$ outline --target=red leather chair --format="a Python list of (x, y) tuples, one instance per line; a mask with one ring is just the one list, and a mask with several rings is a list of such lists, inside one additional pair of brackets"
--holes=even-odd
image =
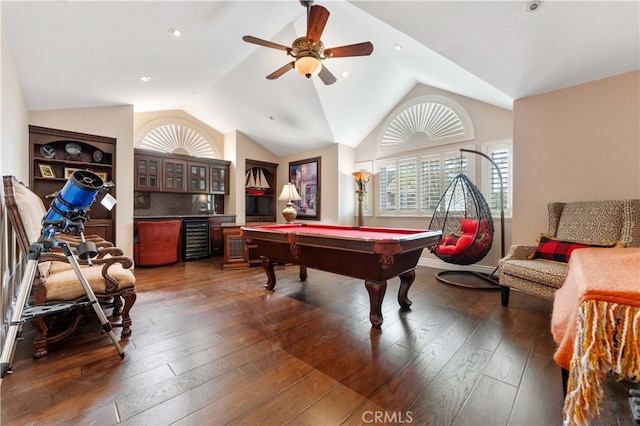
[(136, 237), (134, 243), (134, 259), (136, 266), (156, 266), (167, 265), (179, 261), (179, 241), (181, 225), (181, 220), (173, 220), (171, 221), (140, 221), (135, 224)]

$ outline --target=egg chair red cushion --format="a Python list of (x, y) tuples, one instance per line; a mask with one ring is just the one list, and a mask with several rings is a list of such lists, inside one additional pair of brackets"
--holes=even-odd
[(452, 234), (443, 240), (437, 249), (437, 253), (443, 255), (452, 255), (463, 252), (468, 249), (473, 242), (477, 232), (478, 226), (478, 221), (474, 219), (463, 218), (460, 222), (461, 228), (461, 235)]

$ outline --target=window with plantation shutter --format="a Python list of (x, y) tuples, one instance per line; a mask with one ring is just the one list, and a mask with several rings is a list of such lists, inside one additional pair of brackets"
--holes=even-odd
[(398, 207), (401, 212), (413, 212), (417, 213), (417, 184), (418, 180), (417, 171), (416, 159), (402, 160), (398, 166), (398, 201), (399, 199)]
[(428, 157), (423, 157), (420, 162), (420, 188), (422, 188), (420, 200), (420, 210), (424, 212), (434, 210), (438, 203), (442, 192), (441, 185), (440, 166), (441, 162), (439, 156), (430, 156)]
[(383, 215), (390, 214), (425, 216), (430, 215), (436, 207), (444, 191), (456, 175), (461, 172), (469, 173), (469, 165), (466, 157), (461, 160), (459, 152), (449, 152), (408, 158), (386, 159), (380, 163), (380, 177), (378, 190), (380, 194), (379, 214)]
[(485, 196), (492, 211), (499, 212), (501, 208), (500, 201), (500, 177), (502, 177), (503, 193), (503, 207), (506, 212), (510, 212), (512, 207), (511, 194), (511, 189), (512, 181), (511, 177), (512, 163), (512, 146), (509, 144), (498, 144), (496, 145), (489, 145), (485, 153), (495, 162), (500, 172), (492, 165), (488, 166), (489, 170), (487, 181), (487, 185), (485, 185)]
[[(413, 99), (397, 108), (386, 120), (379, 137), (379, 151), (385, 158), (378, 161), (379, 179), (374, 190), (378, 192), (377, 214), (384, 216), (431, 216), (448, 186), (459, 173), (464, 173), (479, 187), (493, 211), (500, 211), (500, 184), (497, 170), (484, 158), (475, 154), (465, 154), (461, 156), (460, 147), (475, 152), (477, 145), (471, 141), (475, 139), (472, 119), (464, 108), (452, 99), (438, 95), (429, 95)], [(498, 166), (503, 179), (505, 211), (510, 214), (512, 198), (512, 140), (482, 143), (482, 152), (487, 154)]]
[(396, 202), (396, 194), (397, 190), (396, 185), (396, 171), (395, 162), (390, 162), (388, 163), (384, 163), (380, 168), (379, 178), (380, 210), (382, 212), (392, 212), (396, 210), (395, 206)]

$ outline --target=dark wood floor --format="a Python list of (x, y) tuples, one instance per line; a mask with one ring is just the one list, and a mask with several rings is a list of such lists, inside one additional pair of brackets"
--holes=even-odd
[(555, 345), (549, 331), (552, 302), (513, 292), (509, 309), (501, 308), (499, 291), (466, 289), (437, 282), (432, 269), (418, 267), (416, 280), (409, 294), (414, 304), (409, 312), (400, 312), (396, 299), (399, 280), (390, 281), (383, 307), (385, 321), (381, 330), (372, 329), (368, 319), (368, 295), (361, 281), (310, 269), (306, 283), (300, 283), (295, 266), (278, 266), (276, 292), (264, 290), (265, 275), (261, 268), (222, 271), (220, 259), (188, 262), (161, 268), (136, 269), (138, 299), (132, 311), (133, 335), (121, 342), (127, 356), (121, 361), (108, 336), (99, 334), (96, 316), (89, 317), (75, 336), (50, 347), (50, 356), (35, 362), (31, 357), (30, 330), (25, 330), (26, 340), (18, 344), (13, 373), (3, 379), (0, 422), (4, 425), (46, 424), (209, 425), (306, 425), (396, 424), (461, 425), (560, 425), (563, 401), (560, 371), (552, 358)]

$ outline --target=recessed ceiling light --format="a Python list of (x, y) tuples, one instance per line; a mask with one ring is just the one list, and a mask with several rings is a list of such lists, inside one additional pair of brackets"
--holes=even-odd
[(526, 4), (525, 8), (525, 12), (530, 13), (537, 12), (535, 11), (539, 10), (542, 5), (543, 1), (541, 0), (533, 0)]
[(143, 75), (139, 77), (140, 80), (144, 82), (147, 82), (151, 80), (151, 77), (147, 75)]
[(179, 29), (175, 28), (172, 28), (168, 31), (174, 36), (179, 37), (181, 35), (181, 31)]

